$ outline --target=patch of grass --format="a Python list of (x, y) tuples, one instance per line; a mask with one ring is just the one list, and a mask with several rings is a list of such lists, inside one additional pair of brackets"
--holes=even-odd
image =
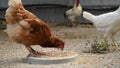
[(99, 42), (95, 40), (91, 45), (91, 52), (94, 53), (104, 53), (108, 52), (110, 44), (109, 44), (106, 42), (102, 43), (104, 42), (100, 43)]
[(94, 40), (92, 43), (88, 43), (91, 44), (91, 47), (88, 49), (83, 50), (84, 53), (96, 53), (94, 54), (98, 53), (101, 54), (105, 54), (109, 52), (110, 51), (109, 46), (111, 45), (107, 43), (109, 42), (101, 42), (103, 43), (96, 41), (98, 40)]

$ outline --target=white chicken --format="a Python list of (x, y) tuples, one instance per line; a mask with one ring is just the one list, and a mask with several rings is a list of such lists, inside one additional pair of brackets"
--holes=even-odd
[(81, 8), (80, 1), (78, 0), (76, 0), (74, 4), (73, 8), (70, 9), (65, 12), (65, 14), (72, 23), (73, 27), (74, 25), (74, 21), (75, 23), (76, 19), (80, 17), (82, 10), (82, 6)]
[(83, 13), (83, 17), (92, 22), (93, 22), (93, 23), (98, 30), (101, 30), (105, 32), (104, 35), (104, 41), (102, 42), (106, 43), (107, 42), (108, 44), (108, 40), (107, 40), (109, 36), (112, 41), (113, 45), (117, 46), (116, 47), (116, 49), (120, 50), (120, 47), (119, 49), (118, 44), (116, 40), (115, 41), (115, 37), (116, 33), (120, 30), (120, 6), (118, 9), (112, 12), (107, 13), (99, 15), (96, 16), (88, 12), (84, 11)]

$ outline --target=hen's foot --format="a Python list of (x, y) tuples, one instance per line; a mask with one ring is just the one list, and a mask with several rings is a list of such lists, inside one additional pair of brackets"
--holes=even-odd
[(30, 53), (28, 56), (31, 56), (36, 57), (41, 55), (45, 55), (46, 54), (42, 53), (36, 51), (29, 46), (27, 47), (26, 45), (26, 47)]
[(32, 51), (29, 55), (29, 56), (38, 57), (42, 55), (46, 55), (46, 54), (35, 51), (33, 53)]
[(105, 48), (108, 47), (109, 43), (108, 45), (108, 40), (104, 40), (101, 42), (101, 46)]
[(120, 50), (120, 48), (117, 42), (118, 41), (113, 41), (113, 44), (116, 48), (116, 50)]

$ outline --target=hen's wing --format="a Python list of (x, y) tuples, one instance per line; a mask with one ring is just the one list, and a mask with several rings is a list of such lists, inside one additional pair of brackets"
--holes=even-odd
[(40, 20), (36, 19), (24, 19), (20, 21), (19, 24), (24, 28), (29, 31), (33, 33), (40, 32), (46, 33), (50, 34), (51, 32), (50, 28), (47, 24)]

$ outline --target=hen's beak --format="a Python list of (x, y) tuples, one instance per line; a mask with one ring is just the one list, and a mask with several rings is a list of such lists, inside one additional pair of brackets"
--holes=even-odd
[(65, 48), (60, 48), (61, 51), (65, 50), (63, 49)]

